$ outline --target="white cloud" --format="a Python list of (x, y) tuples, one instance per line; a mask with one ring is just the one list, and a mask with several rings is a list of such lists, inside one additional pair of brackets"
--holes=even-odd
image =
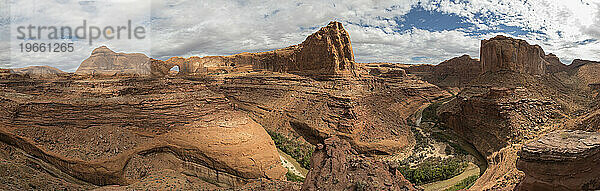
[[(100, 41), (97, 46), (104, 44), (117, 51), (130, 52), (142, 52), (156, 58), (163, 59), (174, 56), (188, 56), (225, 55), (248, 51), (255, 52), (280, 48), (299, 43), (312, 33), (332, 20), (343, 22), (350, 34), (357, 61), (366, 62), (382, 61), (389, 62), (422, 63), (437, 63), (455, 56), (467, 54), (478, 58), (479, 40), (493, 36), (498, 33), (490, 33), (482, 35), (472, 34), (473, 31), (498, 29), (501, 25), (512, 26), (543, 33), (515, 34), (504, 34), (524, 39), (533, 44), (539, 44), (549, 53), (555, 53), (564, 60), (576, 58), (600, 60), (598, 41), (580, 45), (575, 43), (600, 38), (599, 1), (581, 0), (558, 1), (550, 0), (523, 1), (515, 0), (487, 0), (475, 1), (433, 0), (405, 0), (399, 1), (359, 0), (355, 1), (335, 0), (294, 0), (290, 1), (270, 0), (245, 1), (241, 0), (203, 0), (199, 1), (185, 0), (153, 0), (151, 4), (151, 20), (146, 23), (151, 30), (151, 45), (129, 41)], [(96, 11), (85, 8), (79, 0), (38, 0), (34, 5), (44, 8), (43, 13), (33, 12), (23, 14), (17, 18), (12, 18), (13, 24), (30, 18), (49, 23), (67, 23), (80, 22), (84, 18), (97, 18), (97, 23), (109, 23), (119, 19), (140, 15), (144, 17), (150, 8), (138, 4), (149, 1), (127, 0), (128, 6), (116, 7), (96, 6)], [(428, 10), (457, 14), (473, 24), (472, 28), (452, 30), (432, 31), (415, 28), (405, 31), (398, 31), (398, 26), (394, 19), (406, 14), (417, 4)], [(11, 58), (19, 63), (18, 68), (27, 65), (52, 65), (68, 71), (74, 71), (82, 60), (88, 56), (93, 47), (80, 46), (81, 55), (55, 54)], [(11, 7), (28, 8), (24, 1), (10, 0)], [(103, 15), (93, 15), (103, 11), (105, 9)], [(142, 22), (145, 18), (136, 18)], [(123, 14), (130, 13), (128, 17)]]

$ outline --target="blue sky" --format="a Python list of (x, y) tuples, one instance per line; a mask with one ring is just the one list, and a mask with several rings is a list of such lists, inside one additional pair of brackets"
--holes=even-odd
[[(174, 56), (193, 56), (226, 55), (244, 52), (256, 52), (281, 48), (302, 42), (307, 36), (333, 20), (342, 22), (350, 34), (356, 60), (362, 62), (436, 63), (465, 54), (478, 58), (480, 41), (500, 34), (527, 40), (530, 44), (539, 44), (546, 52), (558, 55), (567, 64), (574, 58), (600, 60), (600, 0), (481, 0), (473, 1), (451, 0), (402, 0), (396, 1), (362, 0), (349, 1), (341, 0), (293, 0), (289, 1), (271, 0), (201, 0), (197, 1), (187, 0), (141, 1), (137, 3), (149, 6), (128, 6), (125, 10), (134, 14), (123, 17), (124, 9), (113, 9), (120, 4), (106, 8), (106, 4), (98, 4), (93, 2), (120, 2), (107, 0), (86, 1), (70, 0), (0, 0), (6, 5), (23, 7), (19, 3), (30, 1), (45, 9), (44, 22), (64, 23), (78, 20), (63, 15), (86, 15), (99, 17), (110, 23), (114, 18), (140, 17), (136, 19), (151, 31), (150, 43), (101, 41), (93, 46), (78, 45), (78, 54), (31, 56), (26, 57), (12, 56), (12, 66), (4, 63), (4, 67), (20, 67), (32, 65), (51, 65), (67, 71), (74, 71), (96, 46), (105, 45), (116, 51), (127, 52), (141, 52), (158, 59), (164, 59)], [(14, 25), (29, 22), (35, 17), (35, 12), (13, 13), (20, 19), (2, 17), (0, 25)], [(3, 38), (3, 43), (11, 40)]]

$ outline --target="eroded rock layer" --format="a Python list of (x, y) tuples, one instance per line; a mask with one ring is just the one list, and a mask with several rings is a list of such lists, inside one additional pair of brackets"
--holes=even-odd
[(277, 132), (294, 139), (301, 137), (306, 142), (316, 144), (331, 136), (339, 136), (351, 143), (357, 151), (367, 154), (393, 154), (415, 143), (406, 121), (418, 110), (439, 99), (450, 96), (448, 93), (433, 85), (414, 78), (396, 78), (372, 76), (366, 73), (361, 74), (362, 78), (340, 78), (323, 81), (297, 75), (262, 72), (254, 72), (241, 75), (230, 74), (224, 77), (223, 82), (213, 86), (221, 91), (241, 109), (248, 111), (253, 118), (269, 131)]
[(567, 121), (572, 113), (585, 111), (590, 102), (588, 91), (579, 85), (578, 80), (572, 78), (566, 69), (560, 66), (560, 62), (551, 55), (545, 55), (542, 49), (538, 46), (529, 44), (524, 41), (501, 36), (487, 40), (483, 40), (481, 52), (482, 66), (482, 73), (458, 94), (455, 99), (441, 106), (438, 113), (442, 122), (468, 141), (487, 159), (488, 167), (471, 189), (477, 190), (498, 189), (502, 190), (513, 189), (523, 177), (523, 173), (515, 168), (517, 153), (523, 142), (534, 139), (541, 133), (559, 128), (563, 122)]
[(600, 188), (600, 133), (596, 133), (581, 131), (570, 131), (562, 130), (560, 131), (554, 131), (524, 145), (519, 153), (520, 157), (517, 163), (517, 167), (525, 173), (525, 178), (519, 185), (519, 190), (599, 190)]
[(555, 55), (551, 53), (549, 54), (544, 56), (544, 60), (546, 60), (548, 64), (546, 66), (546, 72), (549, 73), (556, 73), (566, 71), (570, 68), (569, 67), (561, 62), (559, 58)]
[(313, 156), (311, 169), (303, 185), (302, 190), (392, 190), (416, 190), (411, 183), (406, 180), (398, 170), (388, 163), (377, 161), (367, 158), (358, 156), (356, 151), (353, 150), (349, 143), (337, 137), (333, 137), (325, 140), (323, 144), (319, 144)]
[(90, 74), (107, 75), (123, 74), (146, 75), (151, 75), (150, 58), (143, 54), (139, 53), (116, 53), (105, 46), (103, 46), (98, 48), (94, 49), (89, 58), (83, 61), (75, 73), (82, 75)]
[(282, 179), (287, 171), (282, 167), (273, 142), (262, 126), (242, 112), (235, 109), (224, 95), (209, 90), (202, 82), (180, 79), (112, 78), (93, 81), (67, 78), (54, 81), (27, 80), (20, 83), (2, 82), (0, 94), (0, 120), (2, 124), (0, 128), (0, 140), (5, 143), (56, 167), (58, 171), (95, 185), (127, 185), (141, 181), (151, 174), (171, 170), (183, 177), (197, 177), (224, 185), (240, 185), (255, 178)]
[(31, 67), (19, 68), (11, 70), (15, 73), (22, 74), (30, 75), (28, 76), (35, 77), (48, 78), (55, 77), (59, 75), (65, 74), (66, 73), (56, 68), (48, 66), (29, 66)]
[(548, 63), (544, 60), (545, 54), (541, 47), (537, 45), (529, 45), (525, 40), (515, 39), (499, 35), (488, 40), (482, 40), (480, 52), (481, 66), (482, 73), (488, 72), (509, 71), (520, 73), (525, 73), (535, 75), (540, 75), (545, 74)]

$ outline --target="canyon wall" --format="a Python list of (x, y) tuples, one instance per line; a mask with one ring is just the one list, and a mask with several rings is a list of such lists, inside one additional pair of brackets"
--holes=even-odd
[(517, 168), (525, 173), (525, 177), (518, 187), (518, 190), (599, 190), (600, 188), (600, 157), (600, 133), (561, 130), (549, 133), (539, 138), (524, 145), (519, 154), (520, 156), (517, 162)]
[(520, 148), (521, 142), (533, 139), (546, 130), (556, 128), (554, 124), (561, 123), (564, 119), (565, 108), (576, 104), (573, 97), (574, 92), (563, 90), (570, 85), (564, 83), (556, 77), (547, 75), (547, 68), (550, 64), (545, 59), (551, 60), (558, 67), (550, 69), (557, 73), (561, 69), (553, 55), (545, 55), (543, 50), (537, 45), (529, 45), (526, 41), (500, 36), (481, 41), (481, 74), (459, 93), (456, 98), (440, 107), (438, 114), (443, 124), (453, 129), (459, 136), (463, 137), (477, 149), (487, 160), (488, 168), (471, 189), (477, 190), (498, 189), (505, 190), (514, 188), (525, 175), (516, 169), (517, 152)]
[(358, 153), (352, 149), (349, 143), (337, 137), (332, 137), (325, 140), (322, 144), (318, 144), (317, 149), (312, 156), (311, 169), (302, 187), (302, 191), (317, 190), (416, 190), (410, 182), (409, 183), (392, 164), (363, 157), (358, 156)]
[(545, 74), (548, 63), (544, 60), (545, 54), (541, 47), (537, 45), (530, 45), (525, 40), (515, 39), (499, 35), (488, 40), (482, 40), (481, 43), (480, 53), (481, 63), (481, 73), (503, 71), (510, 71), (520, 73), (525, 73), (535, 75), (540, 75)]
[(273, 179), (283, 179), (287, 171), (281, 166), (281, 162), (273, 141), (263, 127), (243, 112), (236, 110), (223, 94), (211, 91), (201, 82), (189, 81), (181, 79), (114, 78), (103, 80), (81, 80), (65, 79), (58, 81), (24, 81), (25, 83), (13, 83), (0, 87), (0, 123), (0, 141), (54, 166), (57, 171), (98, 186), (117, 184), (128, 185), (142, 180), (150, 174), (171, 171), (177, 174), (190, 174), (189, 178), (196, 177), (219, 184), (231, 186), (245, 184), (248, 180), (260, 178)]
[(469, 55), (464, 55), (462, 56), (453, 58), (445, 61), (437, 65), (413, 65), (405, 69), (408, 73), (416, 75), (431, 83), (444, 88), (449, 87), (464, 87), (468, 85), (468, 83), (478, 77), (481, 69), (479, 60), (471, 58)]

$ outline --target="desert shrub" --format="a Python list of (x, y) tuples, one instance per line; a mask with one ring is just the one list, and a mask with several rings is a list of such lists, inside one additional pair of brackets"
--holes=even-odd
[(303, 168), (310, 169), (310, 160), (314, 151), (314, 146), (306, 144), (296, 140), (292, 140), (276, 132), (271, 131), (267, 131), (273, 140), (277, 148), (289, 155), (297, 161)]
[(437, 111), (437, 110), (441, 104), (440, 102), (436, 102), (434, 103), (433, 103), (423, 110), (422, 115), (422, 122), (436, 122), (438, 121), (438, 117), (436, 113)]
[(471, 187), (479, 177), (478, 175), (472, 175), (474, 176), (470, 176), (462, 180), (453, 186), (445, 190), (446, 191), (456, 191), (464, 189), (467, 189)]
[(453, 141), (452, 141), (453, 139), (449, 136), (441, 132), (433, 132), (432, 134), (434, 139), (438, 141), (447, 143), (450, 146), (454, 149), (454, 152), (459, 155), (469, 155), (470, 153), (463, 149), (460, 145)]
[(288, 181), (297, 182), (304, 182), (305, 178), (304, 178), (293, 173), (289, 170), (288, 171), (286, 174), (286, 178)]
[(415, 140), (415, 144), (414, 149), (413, 147), (414, 152), (418, 152), (423, 151), (428, 148), (432, 147), (429, 143), (428, 139), (418, 130), (414, 127), (411, 127), (411, 132), (412, 130)]
[(458, 175), (463, 172), (466, 168), (468, 164), (455, 158), (441, 159), (443, 160), (437, 159), (429, 159), (418, 165), (413, 168), (407, 165), (400, 166), (398, 169), (403, 175), (407, 179), (412, 183), (417, 185), (421, 185), (429, 183), (448, 179)]

